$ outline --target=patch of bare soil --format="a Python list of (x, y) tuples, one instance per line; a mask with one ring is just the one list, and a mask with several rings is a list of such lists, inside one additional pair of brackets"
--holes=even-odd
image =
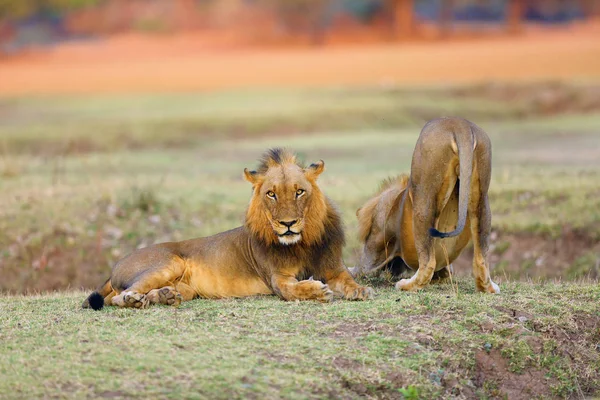
[[(492, 271), (492, 275), (514, 279), (530, 278), (543, 279), (571, 279), (579, 277), (600, 278), (600, 272), (594, 263), (590, 262), (589, 268), (578, 271), (573, 270), (574, 263), (581, 257), (591, 254), (597, 254), (600, 261), (600, 242), (591, 237), (584, 232), (574, 231), (567, 231), (557, 238), (529, 233), (512, 234), (498, 233), (493, 238), (488, 258)], [(453, 264), (455, 273), (460, 276), (471, 275), (473, 251), (471, 247), (464, 251)]]
[(544, 371), (533, 369), (527, 369), (521, 374), (515, 374), (509, 370), (508, 362), (501, 354), (500, 350), (492, 349), (489, 353), (483, 350), (477, 351), (475, 355), (476, 369), (475, 382), (478, 387), (486, 387), (490, 393), (496, 398), (507, 398), (512, 400), (529, 399), (540, 396), (545, 398), (550, 397), (550, 393), (549, 386)]
[[(576, 391), (577, 396), (582, 398), (597, 394), (600, 387), (600, 370), (596, 367), (600, 359), (600, 316), (590, 313), (575, 313), (565, 316), (561, 324), (545, 323), (537, 316), (519, 310), (500, 307), (495, 307), (500, 311), (504, 312), (516, 321), (525, 319), (528, 329), (516, 326), (512, 333), (513, 336), (526, 336), (525, 340), (536, 357), (555, 356), (565, 361), (570, 373), (577, 377), (576, 387), (571, 389)], [(492, 350), (488, 353), (482, 350), (476, 354), (477, 376), (483, 379), (480, 384), (491, 381), (511, 399), (510, 391), (520, 390), (524, 393), (529, 390), (538, 395), (547, 396), (547, 390), (537, 393), (532, 390), (542, 390), (541, 382), (548, 388), (558, 383), (554, 378), (551, 382), (544, 378), (544, 370), (529, 367), (524, 370), (523, 376), (514, 377), (515, 374), (506, 369), (507, 361), (501, 361), (501, 352)], [(531, 335), (531, 329), (538, 334)], [(552, 368), (552, 364), (548, 364), (546, 368)], [(530, 382), (528, 378), (536, 381), (536, 383)]]
[(45, 235), (31, 235), (19, 238), (6, 246), (8, 250), (8, 257), (0, 260), (0, 269), (4, 278), (0, 284), (0, 291), (5, 291), (11, 293), (22, 293), (43, 292), (73, 288), (92, 288), (97, 286), (106, 276), (108, 268), (107, 260), (110, 256), (110, 251), (102, 246), (102, 232), (93, 237), (77, 237), (56, 228), (53, 232)]
[[(33, 226), (29, 233), (15, 237), (8, 232), (0, 232), (0, 247), (6, 250), (0, 254), (0, 270), (3, 278), (0, 282), (0, 292), (19, 293), (41, 292), (79, 288), (94, 288), (109, 275), (111, 266), (124, 255), (138, 247), (145, 247), (156, 242), (164, 242), (172, 240), (182, 240), (169, 224), (184, 218), (176, 207), (170, 206), (164, 209), (162, 215), (156, 213), (159, 202), (152, 192), (143, 191), (121, 204), (99, 200), (95, 206), (86, 213), (81, 213), (80, 225), (58, 224), (46, 232), (41, 232)], [(137, 232), (145, 230), (149, 226), (153, 226), (152, 232), (139, 237)]]

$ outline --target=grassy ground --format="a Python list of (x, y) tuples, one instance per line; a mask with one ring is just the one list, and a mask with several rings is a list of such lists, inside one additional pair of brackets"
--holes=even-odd
[(308, 397), (361, 398), (507, 397), (511, 399), (554, 396), (580, 398), (600, 391), (600, 290), (596, 280), (600, 275), (600, 91), (594, 86), (581, 87), (559, 84), (518, 86), (491, 85), (415, 90), (382, 88), (241, 92), (194, 95), (22, 98), (0, 99), (0, 290), (16, 293), (95, 286), (108, 276), (111, 264), (135, 248), (159, 242), (209, 235), (241, 224), (251, 189), (241, 176), (269, 146), (289, 146), (308, 162), (324, 158), (327, 170), (319, 180), (324, 191), (341, 207), (349, 239), (343, 255), (349, 267), (358, 260), (355, 211), (372, 193), (382, 178), (408, 171), (417, 135), (425, 120), (442, 115), (464, 115), (487, 130), (494, 146), (494, 170), (490, 192), (493, 221), (491, 272), (503, 289), (501, 296), (475, 295), (468, 249), (455, 264), (459, 285), (436, 284), (417, 294), (400, 294), (386, 281), (371, 281), (379, 295), (369, 303), (285, 303), (274, 297), (185, 303), (180, 309), (158, 307), (138, 311), (109, 308), (97, 313), (78, 308), (87, 292), (69, 292), (38, 296), (0, 296), (0, 398), (245, 398)]
[(355, 398), (426, 399), (442, 397), (523, 399), (559, 397), (584, 398), (600, 391), (600, 286), (583, 283), (563, 284), (503, 283), (501, 296), (476, 294), (472, 279), (462, 279), (454, 286), (448, 283), (433, 285), (418, 294), (399, 293), (384, 282), (376, 282), (377, 298), (366, 303), (338, 301), (325, 305), (309, 302), (284, 302), (272, 296), (237, 300), (194, 300), (177, 309), (158, 306), (145, 310), (106, 308), (99, 313), (78, 308), (86, 293), (79, 292), (25, 297), (0, 297), (0, 398), (161, 398)]
[[(327, 170), (320, 180), (323, 190), (341, 207), (347, 227), (348, 245), (343, 256), (350, 267), (358, 260), (355, 211), (372, 194), (381, 179), (409, 170), (411, 156), (419, 130), (427, 119), (441, 115), (465, 115), (488, 131), (494, 145), (494, 173), (490, 192), (494, 232), (490, 259), (496, 278), (596, 278), (600, 276), (600, 164), (600, 89), (553, 83), (520, 86), (490, 85), (414, 90), (372, 88), (257, 92), (231, 92), (211, 94), (77, 98), (70, 97), (5, 99), (1, 102), (0, 143), (4, 149), (0, 161), (0, 263), (3, 276), (0, 289), (18, 292), (95, 286), (108, 275), (112, 263), (133, 249), (153, 243), (213, 234), (240, 225), (249, 196), (249, 185), (241, 178), (243, 167), (252, 167), (266, 147), (290, 146), (308, 161), (325, 159)], [(456, 264), (459, 273), (470, 275), (470, 255), (468, 250)]]

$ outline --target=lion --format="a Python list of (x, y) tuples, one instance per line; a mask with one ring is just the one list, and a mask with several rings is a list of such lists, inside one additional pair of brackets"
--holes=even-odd
[[(380, 264), (388, 257), (390, 252), (394, 247), (397, 239), (395, 222), (399, 217), (401, 197), (408, 185), (409, 175), (401, 174), (395, 177), (391, 177), (382, 181), (376, 194), (357, 210), (356, 215), (358, 219), (359, 240), (364, 246), (361, 256), (360, 265), (375, 267)], [(412, 270), (408, 267), (400, 257), (396, 257), (382, 266), (382, 271), (384, 266), (394, 277), (398, 277)], [(442, 280), (447, 278), (453, 273), (452, 264), (447, 267), (435, 272), (431, 280)], [(351, 273), (356, 275), (360, 269), (355, 267), (350, 269)], [(365, 272), (371, 272), (370, 268)]]
[(109, 279), (84, 301), (83, 308), (101, 309), (105, 304), (123, 307), (145, 308), (151, 304), (178, 305), (182, 302), (198, 298), (225, 298), (275, 294), (285, 300), (314, 300), (328, 303), (336, 295), (348, 300), (365, 300), (374, 296), (371, 288), (357, 284), (343, 263), (342, 250), (344, 243), (344, 232), (340, 215), (333, 203), (322, 193), (316, 179), (325, 170), (322, 160), (306, 167), (297, 161), (296, 155), (289, 150), (277, 148), (265, 153), (256, 172), (244, 168), (244, 178), (252, 184), (253, 191), (243, 226), (211, 236), (178, 242), (163, 243), (137, 250), (116, 263)]
[(491, 228), (491, 213), (489, 205), (488, 192), (491, 175), (491, 142), (485, 132), (472, 122), (461, 118), (448, 117), (429, 121), (422, 130), (416, 144), (412, 160), (410, 176), (402, 175), (384, 182), (379, 192), (357, 211), (360, 239), (363, 246), (360, 265), (353, 273), (369, 273), (377, 271), (393, 262), (396, 269), (409, 268), (417, 272), (409, 279), (401, 279), (396, 284), (396, 288), (409, 291), (419, 290), (429, 283), (436, 273), (441, 278), (449, 275), (452, 262), (458, 257), (469, 242), (473, 239), (473, 271), (477, 289), (482, 292), (500, 293), (499, 286), (491, 280), (486, 259)]

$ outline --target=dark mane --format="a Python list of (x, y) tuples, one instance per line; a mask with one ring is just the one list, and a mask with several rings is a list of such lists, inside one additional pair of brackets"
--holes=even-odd
[(296, 154), (289, 150), (284, 148), (273, 148), (266, 151), (263, 155), (259, 161), (259, 166), (257, 170), (258, 174), (264, 174), (271, 166), (278, 165), (283, 165), (289, 163), (295, 164), (304, 169), (304, 165), (300, 163), (297, 159)]

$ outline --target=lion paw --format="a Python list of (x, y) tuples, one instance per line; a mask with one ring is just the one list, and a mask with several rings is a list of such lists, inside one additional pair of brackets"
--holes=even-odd
[(478, 290), (482, 292), (494, 294), (500, 294), (500, 289), (498, 285), (492, 281), (490, 279), (489, 285), (486, 287), (478, 287)]
[(344, 297), (347, 300), (361, 300), (359, 301), (371, 299), (374, 297), (374, 291), (373, 289), (369, 287), (359, 286), (353, 290), (349, 290)]
[(298, 299), (312, 300), (316, 300), (322, 302), (328, 302), (332, 301), (333, 297), (333, 293), (330, 289), (328, 285), (316, 280), (306, 280), (298, 283), (297, 290), (296, 294)]
[(402, 279), (395, 284), (396, 289), (406, 291), (416, 291), (420, 289), (422, 289), (417, 285), (410, 279)]
[(126, 292), (123, 296), (123, 302), (125, 307), (138, 308), (147, 308), (149, 304), (148, 298), (145, 294), (134, 292)]
[(328, 285), (318, 281), (315, 282), (321, 285), (321, 286), (316, 292), (316, 297), (313, 298), (321, 302), (331, 302), (333, 298), (333, 292), (330, 290)]
[(165, 287), (151, 290), (147, 295), (149, 302), (153, 304), (161, 304), (171, 306), (179, 306), (183, 300), (183, 298), (181, 294), (175, 290), (175, 288), (171, 286), (167, 286)]
[(161, 304), (173, 306), (179, 306), (183, 300), (183, 296), (178, 292), (174, 289), (169, 287), (166, 287), (159, 289), (158, 293), (160, 305)]

